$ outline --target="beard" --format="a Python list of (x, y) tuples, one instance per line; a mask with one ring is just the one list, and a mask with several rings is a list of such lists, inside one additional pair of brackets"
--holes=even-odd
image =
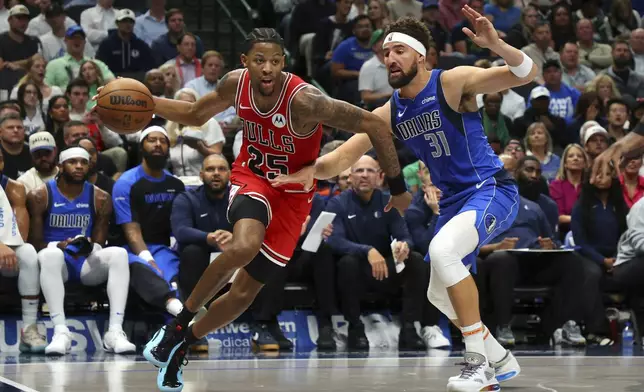
[(74, 185), (78, 185), (82, 184), (87, 180), (88, 176), (87, 174), (81, 179), (79, 180), (75, 178), (70, 174), (64, 171), (63, 170), (61, 174), (66, 183)]
[(418, 72), (418, 68), (417, 63), (414, 62), (408, 74), (401, 70), (402, 76), (392, 80), (391, 74), (389, 74), (388, 81), (391, 86), (396, 89), (401, 88), (409, 84), (414, 78)]
[(631, 60), (627, 58), (620, 57), (616, 57), (615, 59), (614, 57), (614, 64), (619, 68), (627, 68), (630, 64)]
[(144, 149), (142, 149), (142, 154), (143, 158), (150, 168), (154, 170), (160, 170), (165, 169), (167, 161), (169, 157), (169, 152), (164, 155), (155, 155), (151, 153)]
[(519, 190), (519, 194), (529, 200), (534, 201), (538, 199), (542, 192), (541, 188), (542, 188), (540, 181), (532, 180), (520, 176), (517, 180)]

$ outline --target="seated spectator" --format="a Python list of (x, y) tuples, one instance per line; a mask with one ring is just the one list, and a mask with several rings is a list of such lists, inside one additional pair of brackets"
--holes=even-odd
[(593, 37), (594, 35), (594, 30), (592, 22), (587, 19), (580, 19), (576, 25), (576, 36), (579, 49), (581, 64), (588, 66), (596, 72), (600, 72), (610, 66), (612, 62), (611, 46), (604, 43), (596, 42)]
[(388, 82), (388, 76), (384, 60), (384, 52), (382, 45), (384, 38), (384, 30), (377, 30), (373, 32), (370, 43), (374, 55), (363, 64), (359, 72), (358, 83), (358, 89), (363, 103), (367, 108), (371, 110), (385, 103), (392, 95), (393, 89)]
[(626, 40), (620, 39), (616, 39), (612, 46), (612, 66), (605, 70), (605, 73), (612, 78), (619, 92), (623, 95), (627, 94), (634, 98), (644, 97), (644, 75), (636, 73), (630, 68), (633, 60), (630, 45)]
[(611, 37), (627, 36), (634, 30), (641, 27), (642, 23), (642, 20), (639, 13), (635, 10), (633, 10), (631, 0), (613, 0), (611, 3), (609, 15), (605, 17), (604, 24), (608, 24), (608, 28)]
[[(168, 27), (168, 31), (153, 41), (151, 48), (155, 56), (157, 65), (161, 65), (177, 57), (179, 54), (178, 50), (179, 40), (186, 32), (185, 28), (183, 12), (178, 9), (174, 8), (166, 11), (166, 23)], [(200, 38), (194, 35), (193, 36), (196, 41), (196, 56), (201, 57), (204, 51), (202, 42)]]
[(562, 118), (568, 123), (572, 122), (574, 113), (580, 94), (579, 90), (562, 83), (562, 73), (561, 66), (558, 60), (547, 60), (543, 65), (543, 70), (544, 86), (550, 91), (550, 100), (549, 107), (550, 113)]
[(579, 46), (574, 42), (566, 42), (561, 46), (560, 55), (561, 63), (563, 66), (563, 71), (562, 80), (565, 84), (582, 92), (585, 90), (587, 84), (593, 80), (596, 76), (595, 72), (590, 68), (584, 65), (579, 62)]
[(542, 181), (542, 166), (538, 160), (533, 156), (526, 156), (517, 162), (515, 173), (520, 195), (525, 198), (536, 203), (541, 209), (547, 218), (552, 233), (557, 234), (558, 230), (559, 212), (557, 203), (547, 194), (548, 190), (547, 187), (544, 192)]
[(428, 253), (429, 245), (434, 236), (436, 225), (439, 215), (439, 203), (441, 195), (440, 191), (431, 181), (429, 174), (423, 175), (422, 186), (415, 195), (411, 205), (405, 212), (404, 218), (406, 223), (414, 245), (413, 250), (422, 255)]
[(529, 126), (524, 141), (527, 156), (533, 156), (537, 158), (540, 163), (543, 175), (549, 182), (554, 179), (559, 168), (560, 164), (560, 160), (559, 156), (553, 153), (553, 149), (552, 138), (544, 123), (536, 122)]
[(164, 77), (165, 86), (164, 97), (173, 97), (178, 90), (181, 89), (181, 83), (177, 73), (176, 65), (167, 63), (158, 68), (163, 73)]
[(312, 44), (312, 61), (314, 69), (315, 78), (325, 89), (329, 90), (331, 86), (331, 75), (330, 71), (333, 52), (338, 45), (346, 38), (351, 36), (353, 26), (348, 17), (351, 7), (351, 0), (339, 0), (335, 2), (336, 13), (327, 17), (323, 17), (315, 34)]
[[(62, 10), (62, 15), (65, 15), (64, 11), (60, 5), (56, 2), (52, 2), (51, 0), (39, 0), (38, 6), (40, 9), (40, 13), (29, 21), (26, 33), (28, 35), (36, 37), (40, 37), (52, 31), (50, 24), (47, 19), (47, 14), (53, 12), (59, 13), (58, 9)], [(77, 24), (71, 17), (64, 16), (63, 24), (64, 26), (63, 32), (68, 28)]]
[(592, 167), (595, 158), (598, 156), (608, 148), (610, 135), (608, 133), (604, 128), (598, 125), (596, 125), (589, 128), (585, 131), (584, 138), (584, 149), (589, 158), (589, 162), (588, 163), (589, 167)]
[(618, 98), (613, 98), (606, 103), (606, 108), (608, 124), (606, 129), (609, 135), (609, 145), (623, 138), (628, 131), (625, 127), (631, 115), (629, 106), (625, 100)]
[(528, 4), (522, 9), (520, 22), (516, 24), (507, 32), (505, 40), (508, 44), (518, 49), (528, 46), (532, 41), (533, 30), (537, 25), (539, 21), (539, 14), (535, 5)]
[[(67, 53), (62, 57), (54, 59), (47, 64), (45, 76), (45, 82), (52, 86), (58, 86), (61, 90), (65, 90), (69, 82), (79, 75), (80, 67), (83, 62), (90, 59), (84, 56), (85, 40), (85, 32), (78, 26), (74, 26), (66, 31), (65, 41), (67, 49)], [(99, 67), (106, 83), (114, 79), (114, 75), (104, 63), (98, 60), (93, 60)]]
[(358, 79), (361, 67), (374, 54), (371, 48), (370, 41), (372, 33), (370, 21), (366, 15), (360, 15), (353, 21), (354, 25), (353, 30), (354, 35), (341, 42), (333, 52), (331, 63), (331, 75), (337, 90), (334, 95), (339, 99), (356, 104), (360, 102), (358, 87)]
[[(522, 116), (523, 116), (526, 110), (526, 105), (525, 98), (515, 92), (511, 89), (507, 89), (500, 92), (502, 95), (500, 113), (505, 116), (510, 120), (513, 121)], [(477, 100), (477, 105), (479, 109), (484, 106), (483, 99), (483, 94), (478, 94), (476, 98)], [(514, 131), (511, 127), (510, 132)]]
[(642, 240), (644, 237), (644, 199), (641, 199), (633, 205), (627, 216), (627, 229), (620, 239), (618, 245), (618, 250), (616, 259), (613, 264), (613, 277), (615, 282), (619, 285), (621, 289), (632, 295), (636, 295), (641, 298), (644, 291), (641, 283), (644, 278), (644, 244)]
[[(454, 51), (462, 54), (463, 55), (471, 55), (480, 58), (490, 57), (490, 50), (486, 48), (482, 48), (477, 45), (465, 35), (462, 30), (464, 28), (468, 28), (473, 31), (474, 27), (470, 23), (468, 19), (464, 19), (454, 27), (451, 32), (451, 43)], [(484, 4), (483, 0), (468, 0), (468, 5), (473, 9), (483, 15), (484, 13), (483, 8)]]
[(54, 136), (58, 150), (62, 151), (66, 146), (64, 142), (64, 125), (70, 120), (69, 113), (69, 99), (63, 95), (53, 96), (49, 101), (48, 109), (45, 124), (45, 129)]
[[(585, 297), (583, 281), (579, 278), (584, 274), (583, 260), (572, 253), (529, 253), (521, 254), (504, 251), (510, 249), (534, 249), (553, 250), (558, 248), (560, 244), (553, 233), (547, 217), (538, 204), (526, 198), (521, 194), (522, 190), (532, 188), (519, 188), (520, 196), (518, 214), (510, 229), (492, 240), (490, 244), (482, 246), (479, 254), (477, 279), (483, 310), (490, 302), (492, 311), (484, 311), (484, 323), (489, 326), (496, 326), (496, 339), (503, 345), (515, 345), (515, 338), (510, 325), (514, 300), (513, 290), (519, 284), (535, 284), (555, 286), (554, 295), (552, 302), (552, 321), (544, 325), (545, 332), (551, 337), (556, 346), (565, 343), (575, 345), (586, 345), (586, 339), (582, 336), (578, 324), (583, 318), (582, 305)], [(517, 180), (524, 182), (532, 181), (524, 177), (523, 165), (525, 161), (521, 160), (518, 165), (516, 173)], [(494, 321), (489, 323), (488, 318)]]
[(601, 42), (605, 42), (612, 41), (613, 38), (607, 21), (601, 7), (601, 0), (590, 0), (582, 2), (581, 8), (576, 11), (575, 16), (576, 20), (581, 20), (586, 19), (591, 23), (594, 33), (592, 37), (594, 41)]
[(142, 40), (133, 34), (135, 18), (134, 12), (128, 9), (122, 9), (117, 12), (116, 21), (117, 28), (114, 30), (110, 29), (108, 36), (100, 43), (96, 54), (96, 58), (105, 63), (110, 70), (117, 74), (132, 72), (143, 72), (155, 66), (154, 56), (149, 46)]
[[(512, 130), (512, 121), (507, 117), (500, 113), (500, 109), (502, 105), (503, 95), (500, 93), (493, 93), (489, 94), (484, 94), (483, 97), (484, 108), (480, 111), (483, 122), (484, 131), (488, 139), (500, 140), (501, 145), (505, 146), (510, 139), (510, 130)], [(500, 147), (499, 150), (495, 152), (497, 155), (501, 153)]]
[(134, 28), (134, 32), (136, 36), (144, 41), (147, 45), (151, 47), (154, 41), (159, 37), (168, 32), (168, 28), (165, 17), (165, 10), (166, 0), (151, 0), (149, 10), (137, 17)]
[(42, 94), (38, 86), (33, 82), (28, 81), (21, 85), (18, 91), (18, 101), (25, 113), (23, 120), (26, 135), (30, 135), (36, 132), (45, 130), (45, 118), (42, 107)]
[(506, 146), (504, 150), (504, 154), (507, 154), (513, 157), (517, 161), (526, 156), (524, 147), (520, 141), (516, 139), (511, 139)]
[(66, 92), (66, 96), (68, 97), (70, 104), (70, 111), (69, 116), (70, 120), (79, 121), (83, 120), (87, 112), (87, 104), (90, 99), (89, 86), (83, 79), (78, 78), (73, 80), (67, 85)]
[(642, 156), (638, 155), (624, 160), (623, 167), (619, 178), (622, 188), (623, 197), (627, 207), (629, 209), (644, 196), (644, 177), (639, 174), (642, 167)]
[[(599, 74), (587, 85), (586, 92), (596, 92), (600, 101), (605, 109), (606, 105), (610, 99), (617, 98), (621, 98), (621, 94), (618, 89), (614, 81), (611, 77), (606, 74)], [(605, 116), (606, 115), (605, 111), (601, 111), (600, 115)]]
[(10, 91), (25, 73), (25, 66), (33, 55), (41, 51), (42, 47), (38, 38), (27, 35), (25, 33), (29, 19), (29, 10), (23, 5), (19, 4), (14, 6), (10, 9), (8, 19), (10, 30), (0, 34), (0, 61), (2, 65), (0, 72), (0, 90), (5, 90)]
[(387, 6), (391, 20), (395, 21), (403, 17), (412, 17), (416, 19), (421, 19), (422, 13), (422, 5), (419, 1), (409, 0), (391, 0), (387, 2)]
[(561, 233), (568, 233), (573, 207), (578, 199), (581, 192), (581, 187), (584, 171), (589, 168), (588, 162), (588, 158), (583, 148), (578, 144), (571, 144), (566, 147), (563, 153), (558, 172), (555, 179), (550, 183), (549, 188), (550, 197), (556, 202), (559, 214), (558, 220)]
[(631, 32), (629, 42), (631, 46), (634, 63), (635, 67), (634, 68), (635, 72), (640, 74), (644, 74), (644, 28), (637, 28)]
[(384, 29), (391, 21), (388, 9), (384, 0), (370, 0), (368, 3), (368, 10), (367, 15), (368, 15), (374, 29)]
[(563, 46), (571, 40), (575, 35), (575, 28), (573, 20), (571, 8), (569, 4), (564, 2), (560, 2), (552, 7), (549, 20), (551, 26), (554, 45), (554, 50), (558, 52), (562, 50)]
[(604, 105), (595, 91), (581, 93), (576, 106), (574, 116), (572, 122), (568, 125), (567, 132), (571, 140), (580, 141), (582, 138), (581, 129), (584, 124), (591, 121), (597, 125), (606, 125), (606, 122), (603, 116), (604, 111)]
[(42, 111), (47, 112), (49, 100), (52, 96), (58, 95), (62, 95), (62, 90), (56, 86), (50, 86), (44, 82), (46, 61), (41, 54), (34, 54), (28, 61), (26, 66), (28, 71), (26, 75), (21, 78), (17, 85), (12, 89), (10, 97), (12, 99), (17, 99), (18, 95), (18, 90), (21, 85), (28, 81), (34, 82), (40, 89), (42, 97)]
[(553, 143), (555, 148), (563, 150), (568, 143), (571, 137), (566, 134), (566, 124), (564, 119), (554, 115), (549, 111), (550, 97), (550, 93), (547, 88), (541, 86), (537, 86), (530, 92), (530, 104), (523, 115), (514, 121), (514, 129), (513, 136), (522, 140), (526, 135), (527, 130), (534, 122), (541, 122), (546, 128), (549, 133), (553, 138)]
[[(66, 54), (66, 43), (65, 45), (66, 32), (77, 24), (75, 22), (70, 25), (67, 24), (67, 19), (64, 9), (59, 4), (54, 4), (46, 11), (45, 16), (49, 27), (49, 31), (39, 37), (43, 47), (42, 55), (47, 62), (62, 57)], [(95, 56), (95, 49), (86, 41), (83, 53), (85, 57), (92, 58)]]
[(521, 9), (515, 6), (513, 0), (495, 0), (497, 1), (485, 5), (484, 10), (484, 15), (489, 15), (493, 17), (493, 24), (496, 29), (505, 33), (509, 32), (514, 25), (519, 22), (521, 15)]
[[(217, 122), (213, 119), (209, 119), (202, 127), (196, 129), (201, 132), (197, 135), (200, 139), (196, 139), (194, 133), (195, 128), (172, 122), (167, 122), (166, 127), (170, 142), (170, 163), (173, 173), (178, 176), (195, 176), (199, 175), (204, 157), (213, 154), (221, 154), (225, 140), (223, 133)], [(180, 90), (175, 94), (174, 99), (194, 103), (200, 98), (196, 91), (185, 88)], [(192, 134), (187, 133), (192, 130)]]
[(58, 151), (53, 136), (47, 132), (36, 132), (29, 137), (29, 149), (32, 159), (33, 167), (20, 176), (17, 181), (23, 184), (27, 192), (29, 192), (43, 185), (50, 180), (54, 178), (58, 173)]
[[(75, 146), (79, 140), (90, 136), (89, 130), (86, 124), (80, 121), (71, 120), (63, 125), (63, 136), (64, 148)], [(109, 177), (115, 177), (118, 172), (117, 166), (116, 166), (112, 157), (114, 154), (107, 151), (98, 155), (96, 166), (96, 170), (104, 174)], [(125, 154), (124, 150), (122, 154)]]
[[(164, 97), (165, 87), (165, 79), (163, 74), (160, 70), (155, 68), (150, 70), (145, 73), (144, 83), (149, 90), (153, 96), (160, 97)], [(190, 82), (194, 84), (196, 79)]]
[(97, 0), (96, 6), (85, 10), (81, 13), (80, 20), (80, 24), (83, 30), (87, 32), (87, 39), (96, 52), (97, 51), (101, 42), (108, 36), (108, 30), (112, 29), (115, 24), (117, 14), (117, 10), (113, 8), (113, 0)]
[[(106, 81), (100, 68), (94, 60), (86, 60), (81, 63), (79, 71), (78, 77), (86, 82), (89, 87), (89, 96), (92, 97), (96, 96), (98, 87), (105, 85), (108, 81)], [(96, 101), (90, 99), (87, 103), (87, 111), (91, 110), (96, 104)]]
[(177, 57), (167, 61), (166, 64), (170, 64), (175, 67), (179, 82), (179, 84), (183, 87), (189, 82), (201, 76), (202, 76), (202, 65), (200, 60), (196, 56), (196, 36), (193, 34), (188, 32), (179, 37), (177, 41), (177, 47), (178, 53)]
[(531, 58), (540, 70), (540, 75), (536, 79), (541, 82), (543, 67), (547, 60), (552, 60), (559, 61), (559, 55), (551, 46), (552, 38), (550, 25), (546, 23), (541, 23), (534, 28), (532, 36), (533, 43), (532, 43), (521, 49), (523, 52)]
[(116, 181), (112, 198), (116, 214), (116, 224), (122, 226), (127, 244), (125, 248), (129, 257), (131, 282), (131, 289), (147, 303), (176, 316), (183, 308), (181, 301), (177, 299), (176, 286), (179, 270), (179, 255), (170, 248), (171, 225), (170, 220), (171, 209), (174, 198), (185, 190), (184, 184), (175, 177), (169, 174), (164, 168), (169, 157), (169, 142), (166, 132), (160, 127), (154, 126), (146, 129), (141, 133), (140, 147), (143, 152), (142, 163), (126, 172)]
[[(399, 342), (401, 349), (424, 349), (425, 345), (418, 335), (413, 323), (422, 319), (423, 308), (421, 300), (425, 300), (426, 280), (426, 266), (421, 255), (409, 250), (413, 245), (403, 218), (396, 211), (382, 212), (388, 198), (376, 186), (380, 171), (378, 163), (370, 156), (363, 156), (352, 168), (352, 188), (330, 200), (327, 206), (327, 210), (336, 214), (338, 219), (334, 220), (334, 231), (327, 241), (334, 251), (341, 256), (337, 264), (340, 299), (343, 314), (349, 324), (348, 347), (352, 349), (367, 349), (369, 345), (360, 316), (360, 301), (367, 288), (392, 295), (396, 293), (403, 287), (403, 298), (402, 325)], [(394, 259), (405, 265), (405, 269), (398, 275)], [(392, 237), (400, 242), (394, 250), (390, 245)], [(374, 229), (366, 232), (363, 227), (370, 227)]]
[(450, 32), (443, 27), (440, 20), (440, 13), (438, 4), (438, 0), (424, 0), (422, 4), (422, 20), (426, 25), (430, 32), (438, 53), (451, 53), (453, 49), (450, 40)]
[(28, 146), (25, 142), (25, 131), (22, 119), (18, 114), (9, 113), (0, 118), (0, 149), (2, 153), (4, 164), (4, 168), (1, 173), (10, 179), (15, 180), (30, 169), (32, 166), (32, 161)]

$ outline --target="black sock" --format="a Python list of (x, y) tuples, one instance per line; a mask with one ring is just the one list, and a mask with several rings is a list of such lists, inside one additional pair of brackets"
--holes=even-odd
[(196, 313), (192, 313), (184, 306), (182, 310), (176, 317), (178, 324), (184, 328), (186, 328), (190, 322), (191, 322), (194, 317)]
[(197, 342), (201, 338), (198, 338), (194, 335), (193, 330), (193, 325), (189, 326), (186, 332), (184, 339), (187, 345), (190, 345)]

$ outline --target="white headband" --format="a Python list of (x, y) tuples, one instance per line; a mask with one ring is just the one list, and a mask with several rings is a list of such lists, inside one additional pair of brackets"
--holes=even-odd
[(426, 50), (424, 46), (421, 42), (414, 38), (406, 34), (398, 32), (392, 32), (388, 34), (383, 43), (383, 50), (387, 44), (392, 43), (401, 43), (406, 45), (410, 47), (423, 56), (426, 56)]
[(61, 164), (67, 160), (74, 158), (80, 158), (89, 161), (90, 157), (88, 152), (84, 149), (80, 147), (75, 147), (64, 150), (60, 154), (59, 161)]
[(166, 131), (163, 127), (157, 126), (151, 126), (142, 131), (140, 135), (139, 142), (141, 143), (150, 133), (155, 132), (159, 132), (163, 134), (167, 139), (169, 139), (168, 135)]

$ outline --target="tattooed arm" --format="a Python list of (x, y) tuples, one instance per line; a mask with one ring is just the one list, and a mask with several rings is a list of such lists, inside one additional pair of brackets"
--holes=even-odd
[(96, 212), (94, 225), (92, 234), (91, 235), (92, 242), (97, 243), (102, 246), (105, 246), (106, 241), (109, 229), (109, 223), (112, 216), (112, 210), (113, 210), (111, 198), (109, 194), (99, 188), (95, 187), (94, 191), (95, 205)]
[(44, 225), (44, 215), (47, 209), (48, 203), (48, 199), (46, 186), (42, 186), (31, 191), (27, 197), (27, 207), (31, 220), (29, 227), (29, 241), (36, 249), (38, 251), (47, 247), (47, 245), (44, 240), (44, 235), (43, 231)]
[(14, 212), (21, 237), (26, 241), (29, 234), (29, 224), (30, 222), (29, 213), (27, 209), (27, 194), (24, 185), (9, 178), (6, 189), (6, 193), (11, 206)]

